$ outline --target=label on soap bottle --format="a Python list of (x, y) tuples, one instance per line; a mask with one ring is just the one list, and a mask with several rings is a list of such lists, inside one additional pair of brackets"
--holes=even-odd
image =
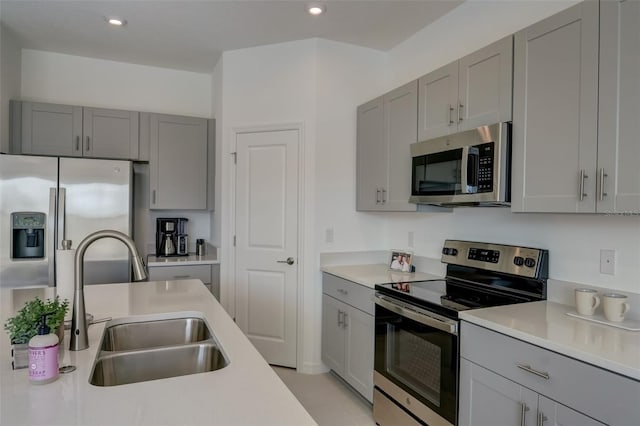
[(58, 376), (58, 345), (52, 345), (52, 346), (29, 348), (28, 352), (29, 356), (29, 380), (35, 382), (47, 381), (54, 379)]

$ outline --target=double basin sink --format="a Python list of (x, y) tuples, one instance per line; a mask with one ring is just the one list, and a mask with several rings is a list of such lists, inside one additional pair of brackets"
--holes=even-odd
[(128, 322), (112, 321), (106, 325), (90, 378), (90, 383), (97, 386), (114, 386), (186, 375), (208, 372), (223, 368), (229, 364), (228, 359), (220, 347), (213, 333), (204, 319), (190, 313), (167, 318), (137, 318)]

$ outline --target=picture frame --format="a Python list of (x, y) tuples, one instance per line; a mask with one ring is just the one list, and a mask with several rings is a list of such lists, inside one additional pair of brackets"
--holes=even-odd
[(397, 250), (392, 250), (390, 255), (389, 262), (389, 270), (399, 272), (411, 272), (411, 267), (413, 258), (413, 254), (412, 252)]

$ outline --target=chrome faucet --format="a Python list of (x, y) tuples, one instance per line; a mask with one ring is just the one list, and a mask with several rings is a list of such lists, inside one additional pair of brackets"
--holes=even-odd
[(133, 270), (133, 281), (142, 281), (147, 279), (147, 274), (144, 263), (138, 252), (132, 239), (124, 233), (113, 230), (103, 230), (92, 233), (82, 240), (77, 248), (74, 260), (74, 268), (75, 272), (74, 283), (74, 294), (70, 345), (69, 350), (78, 351), (89, 348), (87, 330), (88, 326), (86, 318), (84, 295), (84, 284), (83, 279), (84, 269), (83, 265), (85, 252), (90, 245), (97, 240), (104, 238), (113, 238), (122, 241), (127, 247), (131, 253)]

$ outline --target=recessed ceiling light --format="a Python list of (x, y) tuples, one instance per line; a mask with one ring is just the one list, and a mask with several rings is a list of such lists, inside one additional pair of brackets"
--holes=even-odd
[(318, 4), (314, 3), (315, 4), (309, 4), (307, 8), (308, 13), (312, 15), (317, 16), (322, 14), (327, 11), (326, 10), (326, 6), (322, 4)]
[(106, 18), (106, 19), (108, 23), (114, 26), (122, 26), (126, 25), (126, 20), (120, 18), (112, 17), (111, 17)]

